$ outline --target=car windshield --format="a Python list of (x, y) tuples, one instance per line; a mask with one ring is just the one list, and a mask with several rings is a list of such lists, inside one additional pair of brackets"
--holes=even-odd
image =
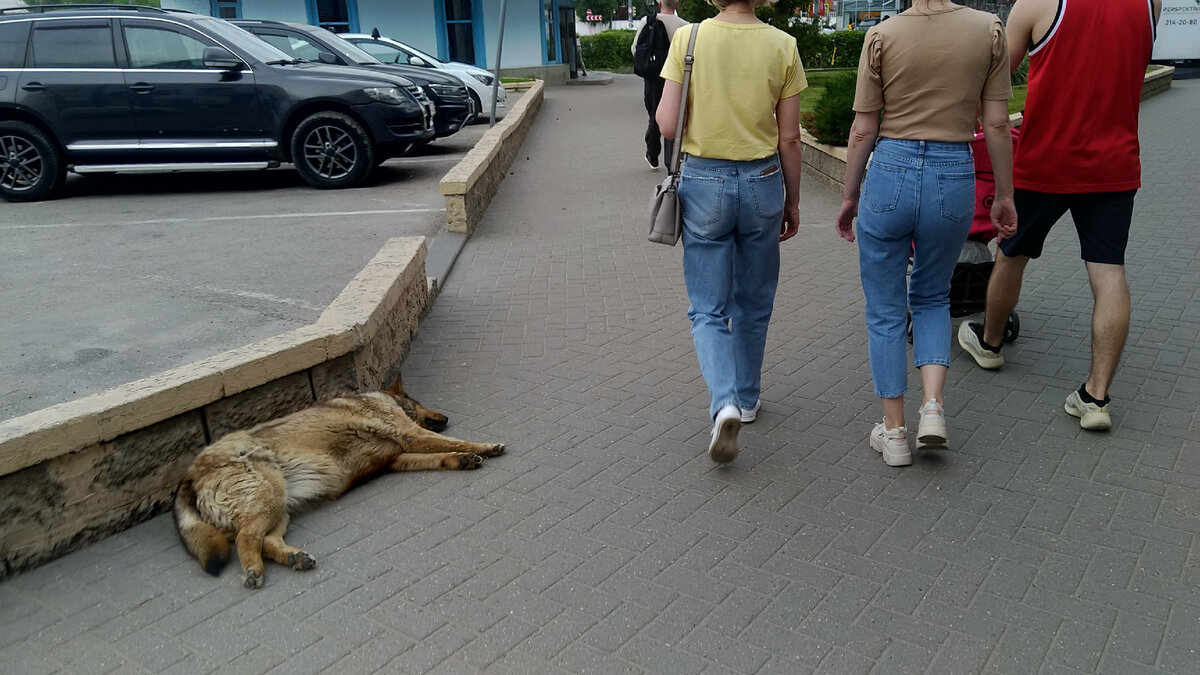
[(322, 36), (323, 40), (332, 48), (339, 52), (339, 55), (344, 59), (360, 65), (375, 65), (382, 64), (382, 61), (353, 44), (331, 32), (325, 31), (329, 34)]
[(435, 57), (410, 46), (388, 38), (389, 43), (403, 51), (408, 52), (410, 56), (416, 56), (426, 61), (431, 65), (445, 62)]
[(207, 17), (199, 17), (194, 20), (201, 24), (210, 31), (248, 54), (254, 59), (264, 63), (279, 62), (292, 62), (293, 58), (265, 42), (236, 26), (220, 19)]

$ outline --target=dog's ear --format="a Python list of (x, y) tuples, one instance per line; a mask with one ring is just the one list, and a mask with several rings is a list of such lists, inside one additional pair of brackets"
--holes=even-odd
[(405, 394), (401, 374), (397, 374), (396, 378), (386, 391), (387, 392), (399, 396), (405, 396)]

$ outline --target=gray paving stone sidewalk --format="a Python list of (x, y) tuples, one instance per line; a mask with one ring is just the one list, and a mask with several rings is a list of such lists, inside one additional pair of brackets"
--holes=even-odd
[(1115, 427), (1110, 434), (1086, 433), (1062, 409), (1062, 398), (1088, 371), (1090, 296), (1071, 227), (1058, 227), (1041, 262), (1031, 266), (1020, 307), (1021, 333), (1000, 372), (979, 371), (957, 347), (946, 392), (953, 451), (920, 455), (909, 469), (887, 468), (865, 442), (878, 411), (870, 387), (855, 249), (837, 238), (831, 224), (840, 196), (805, 180), (800, 234), (785, 246), (781, 289), (768, 346), (763, 412), (742, 434), (744, 451), (728, 468), (707, 460), (706, 394), (691, 350), (678, 250), (645, 243), (640, 223), (654, 178), (641, 159), (641, 81), (619, 75), (611, 86), (549, 89), (540, 117), (480, 229), (466, 244), (405, 365), (406, 386), (429, 406), (449, 413), (454, 436), (507, 442), (509, 452), (476, 472), (391, 474), (295, 521), (288, 540), (313, 552), (320, 567), (305, 574), (270, 565), (265, 589), (244, 591), (235, 564), (218, 579), (208, 578), (181, 548), (166, 515), (0, 584), (0, 673), (78, 672), (715, 673), (1194, 673), (1200, 671), (1200, 352), (1197, 348), (1200, 230), (1194, 202), (1200, 152), (1200, 82), (1185, 81), (1143, 104), (1145, 186), (1138, 198), (1129, 264), (1135, 320), (1113, 394)]

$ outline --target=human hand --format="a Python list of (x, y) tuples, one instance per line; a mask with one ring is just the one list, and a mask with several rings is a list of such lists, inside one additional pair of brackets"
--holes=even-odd
[(997, 229), (997, 237), (999, 241), (1015, 236), (1017, 229), (1017, 215), (1013, 198), (1009, 196), (1004, 198), (996, 198), (993, 203), (990, 214), (991, 222)]
[(855, 235), (853, 227), (853, 223), (858, 211), (858, 199), (844, 199), (836, 219), (836, 228), (840, 236), (845, 240), (849, 242), (855, 242)]
[(796, 235), (798, 232), (799, 219), (798, 206), (791, 207), (785, 206), (781, 227), (780, 242), (786, 241)]

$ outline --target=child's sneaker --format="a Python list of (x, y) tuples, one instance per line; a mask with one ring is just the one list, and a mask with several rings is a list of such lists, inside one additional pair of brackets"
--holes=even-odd
[(741, 412), (737, 405), (730, 403), (722, 407), (716, 415), (709, 447), (709, 455), (714, 462), (725, 463), (733, 461), (739, 452), (737, 445), (737, 437), (741, 424)]
[(886, 429), (886, 424), (881, 422), (875, 426), (870, 436), (870, 444), (873, 449), (881, 453), (886, 464), (890, 466), (905, 466), (913, 464), (908, 444), (906, 428), (902, 426), (895, 429)]
[(1068, 413), (1080, 419), (1081, 429), (1102, 431), (1111, 429), (1111, 419), (1109, 409), (1109, 404), (1107, 400), (1102, 404), (1084, 402), (1078, 391), (1072, 391), (1065, 401), (1064, 409)]
[(947, 433), (944, 409), (935, 399), (931, 399), (919, 409), (919, 420), (917, 444), (917, 449), (947, 449)]

